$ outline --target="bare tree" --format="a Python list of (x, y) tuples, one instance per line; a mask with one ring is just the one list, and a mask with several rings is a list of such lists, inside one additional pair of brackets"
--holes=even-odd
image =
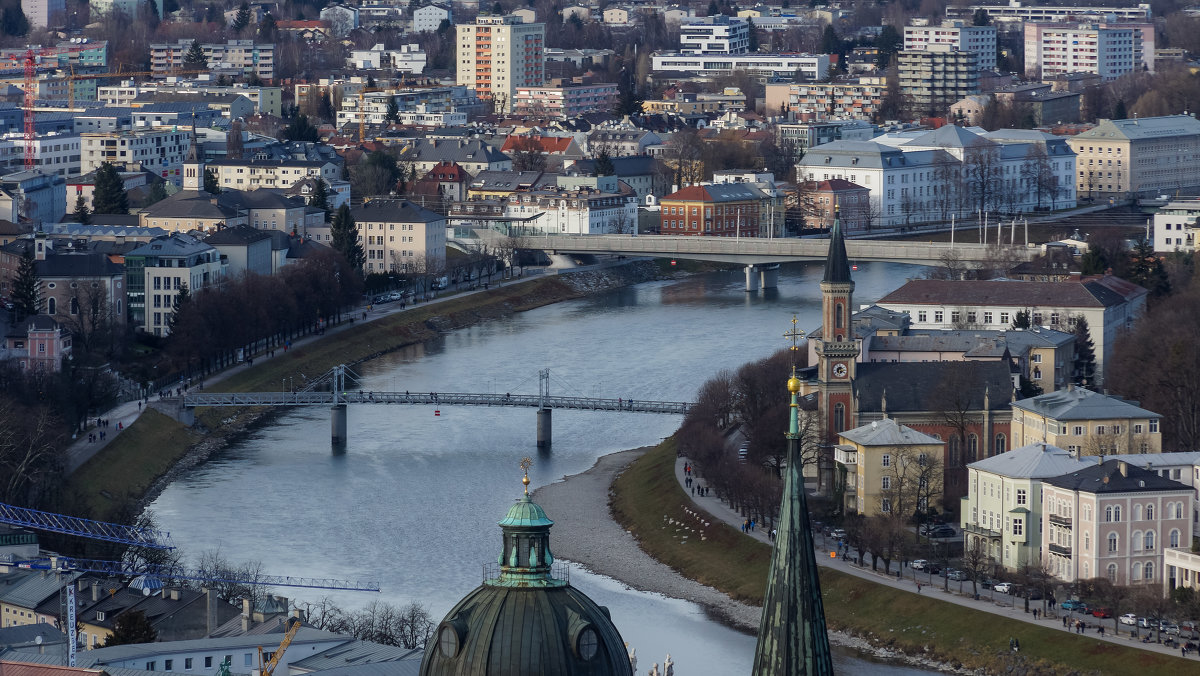
[(1042, 207), (1044, 200), (1048, 199), (1052, 207), (1059, 194), (1058, 178), (1054, 170), (1044, 143), (1033, 143), (1027, 152), (1020, 171), (1026, 193), (1031, 192), (1036, 196), (1038, 209)]
[(987, 139), (977, 139), (964, 150), (960, 182), (962, 188), (970, 197), (974, 209), (983, 212), (994, 210), (1001, 204), (1003, 187), (1002, 160), (998, 144)]
[(989, 551), (989, 546), (985, 538), (977, 536), (968, 536), (967, 544), (964, 550), (963, 559), (963, 566), (970, 577), (972, 582), (972, 596), (978, 599), (978, 582), (981, 577), (991, 574), (994, 564), (994, 560)]

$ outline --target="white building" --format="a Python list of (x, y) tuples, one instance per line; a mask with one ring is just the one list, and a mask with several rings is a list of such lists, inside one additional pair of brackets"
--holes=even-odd
[(529, 233), (564, 234), (608, 234), (633, 232), (637, 219), (637, 196), (631, 191), (626, 194), (618, 190), (616, 177), (601, 177), (601, 181), (608, 180), (594, 188), (580, 187), (551, 189), (513, 193), (507, 199), (504, 216), (522, 222)]
[(337, 164), (318, 160), (229, 160), (210, 160), (206, 166), (215, 173), (220, 186), (242, 190), (254, 190), (258, 188), (290, 188), (302, 180), (312, 178), (322, 178), (329, 182), (341, 180), (341, 172)]
[[(115, 11), (121, 12), (132, 19), (136, 19), (140, 10), (144, 8), (149, 9), (147, 0), (91, 0), (89, 3), (93, 17), (99, 17)], [(155, 10), (161, 18), (161, 8), (158, 3), (155, 3)]]
[(433, 272), (444, 267), (446, 256), (446, 220), (444, 216), (402, 199), (374, 199), (351, 211), (357, 225), (366, 260), (363, 265), (368, 272), (401, 272), (412, 269)]
[(501, 17), (491, 16), (478, 16), (474, 24), (461, 24), (457, 26), (457, 84), (473, 87), (479, 98), (492, 100), (497, 111), (511, 112), (517, 87), (541, 86), (545, 80), (544, 61), (545, 25), (540, 23), (523, 23), (519, 17), (510, 15)]
[(64, 18), (66, 6), (65, 0), (21, 0), (21, 8), (27, 19), (31, 29), (39, 29), (56, 24)]
[(360, 26), (360, 16), (357, 8), (341, 4), (328, 5), (320, 11), (320, 20), (328, 22), (333, 36), (343, 37)]
[(448, 6), (434, 3), (420, 7), (412, 12), (412, 29), (413, 33), (436, 32), (444, 20), (453, 24), (453, 10)]
[(1170, 201), (1155, 213), (1153, 219), (1153, 245), (1156, 253), (1169, 253), (1177, 251), (1194, 252), (1197, 230), (1196, 220), (1200, 213), (1200, 199), (1195, 198), (1189, 199), (1184, 198)]
[(976, 11), (980, 9), (984, 10), (993, 21), (1002, 23), (1029, 22), (1056, 22), (1096, 20), (1112, 17), (1119, 21), (1148, 21), (1152, 19), (1152, 9), (1149, 3), (1140, 3), (1134, 6), (1117, 6), (1031, 5), (1025, 2), (1013, 0), (1007, 4), (999, 5), (973, 5), (965, 7), (948, 6), (946, 12), (948, 17), (953, 18), (971, 19)]
[(281, 87), (259, 86), (251, 86), (244, 83), (236, 83), (229, 86), (218, 85), (212, 80), (192, 80), (176, 77), (169, 77), (161, 81), (136, 82), (129, 79), (117, 85), (97, 87), (97, 100), (110, 106), (119, 107), (129, 107), (140, 94), (163, 92), (176, 93), (192, 93), (217, 95), (236, 94), (246, 97), (255, 107), (255, 112), (280, 116), (282, 111), (282, 91)]
[[(157, 238), (126, 253), (127, 271), (134, 275), (139, 266), (144, 270), (144, 315), (140, 317), (135, 310), (132, 318), (143, 330), (157, 336), (169, 335), (171, 318), (177, 297), (185, 284), (191, 293), (216, 285), (224, 276), (225, 267), (220, 254), (215, 248), (184, 233), (177, 232), (165, 237)], [(134, 298), (130, 298), (131, 310), (135, 307)], [(134, 266), (127, 265), (132, 259)]]
[(86, 133), (81, 135), (81, 151), (80, 172), (85, 173), (96, 170), (106, 161), (128, 170), (142, 170), (149, 171), (177, 185), (182, 184), (181, 167), (191, 143), (191, 133), (179, 130), (151, 130), (135, 132), (129, 131), (102, 133)]
[(928, 20), (914, 20), (913, 24), (904, 28), (904, 50), (924, 50), (930, 45), (936, 44), (949, 45), (958, 50), (976, 53), (976, 67), (982, 71), (996, 70), (997, 62), (997, 31), (995, 26), (973, 26), (963, 21), (957, 20), (946, 21), (936, 26), (930, 26)]
[(1130, 72), (1142, 61), (1142, 31), (1134, 27), (1117, 24), (1073, 25), (1028, 23), (1024, 25), (1025, 65), (1026, 77), (1037, 80), (1053, 77), (1062, 74), (1082, 72), (1096, 74), (1108, 81)]
[(708, 75), (725, 74), (740, 70), (750, 71), (759, 74), (795, 75), (798, 71), (805, 79), (822, 80), (828, 76), (829, 66), (829, 55), (793, 54), (745, 54), (729, 55), (716, 58), (705, 56), (692, 56), (680, 53), (656, 53), (651, 56), (652, 68), (655, 72), (672, 71), (684, 71)]
[[(80, 174), (81, 161), (80, 138), (78, 134), (53, 133), (36, 136), (33, 140), (35, 167), (47, 173), (54, 173), (64, 176)], [(0, 142), (0, 171), (8, 172), (21, 170), (23, 166), (24, 150), (26, 143), (23, 134), (11, 133), (5, 135)]]
[(718, 15), (702, 18), (687, 18), (680, 23), (680, 53), (689, 56), (743, 54), (749, 52), (749, 25), (746, 19), (729, 17), (724, 15)]

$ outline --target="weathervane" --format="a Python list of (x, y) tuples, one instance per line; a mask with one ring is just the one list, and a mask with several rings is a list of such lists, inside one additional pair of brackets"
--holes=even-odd
[(528, 475), (528, 469), (532, 466), (533, 462), (530, 457), (526, 456), (520, 462), (520, 466), (524, 472), (522, 482), (525, 488), (525, 495), (528, 496), (528, 486), (530, 482)]

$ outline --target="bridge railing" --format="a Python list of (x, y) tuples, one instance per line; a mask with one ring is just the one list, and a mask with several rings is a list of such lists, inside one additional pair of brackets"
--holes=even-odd
[[(546, 396), (519, 394), (464, 393), (446, 392), (405, 392), (356, 390), (339, 393), (336, 400), (343, 403), (384, 404), (500, 406), (609, 411), (621, 411), (647, 413), (684, 414), (693, 406), (690, 402), (659, 401), (562, 396)], [(334, 392), (327, 392), (188, 393), (182, 402), (185, 407), (276, 406), (332, 405), (335, 401)]]

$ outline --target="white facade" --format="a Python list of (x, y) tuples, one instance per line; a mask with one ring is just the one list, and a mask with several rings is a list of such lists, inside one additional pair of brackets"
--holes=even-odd
[(517, 88), (544, 85), (545, 73), (545, 25), (540, 23), (523, 23), (519, 17), (510, 15), (501, 17), (479, 16), (473, 24), (461, 24), (457, 26), (457, 84), (474, 88), (479, 98), (492, 100), (499, 112), (511, 112)]
[[(132, 19), (137, 19), (139, 9), (148, 4), (145, 0), (90, 0), (89, 4), (93, 17), (98, 17), (116, 11), (120, 11)], [(161, 19), (161, 7), (156, 6), (156, 11)]]
[(128, 170), (140, 169), (152, 172), (176, 185), (180, 185), (182, 180), (181, 167), (191, 143), (191, 133), (177, 130), (152, 130), (150, 131), (102, 133), (86, 133), (81, 135), (81, 157), (80, 172), (86, 173), (99, 168), (102, 163), (110, 162)]
[(904, 50), (925, 50), (930, 44), (945, 44), (959, 50), (973, 52), (977, 57), (977, 68), (982, 71), (996, 70), (997, 62), (997, 31), (995, 26), (973, 26), (961, 21), (947, 21), (938, 26), (920, 25), (906, 26), (904, 30)]
[(554, 234), (607, 234), (632, 231), (633, 224), (637, 223), (637, 206), (636, 195), (625, 195), (586, 190), (566, 190), (530, 193), (516, 193), (509, 197), (505, 215), (514, 218), (535, 220), (526, 222), (526, 227), (541, 233)]
[(339, 4), (327, 6), (320, 11), (320, 19), (329, 23), (332, 32), (335, 36), (343, 37), (360, 26), (359, 9)]
[(412, 12), (412, 29), (413, 33), (430, 32), (436, 32), (444, 20), (453, 23), (453, 14), (451, 8), (441, 5), (431, 4), (418, 8)]
[[(81, 164), (80, 137), (76, 134), (56, 134), (40, 135), (33, 140), (35, 167), (47, 173), (56, 173), (63, 176), (79, 175)], [(6, 135), (0, 142), (0, 168), (9, 171), (18, 171), (23, 168), (24, 149), (26, 144), (23, 134), (12, 133)]]
[(828, 76), (829, 66), (829, 55), (791, 54), (751, 54), (729, 55), (717, 58), (705, 56), (691, 56), (680, 53), (653, 53), (652, 58), (652, 69), (657, 72), (668, 71), (684, 71), (710, 75), (728, 73), (738, 70), (744, 70), (758, 73), (794, 75), (798, 70), (805, 79), (822, 80)]
[(749, 51), (749, 25), (746, 19), (718, 15), (713, 17), (683, 19), (680, 26), (680, 53), (688, 56), (745, 54)]
[(1003, 5), (973, 5), (961, 8), (953, 6), (947, 8), (947, 15), (971, 18), (976, 10), (983, 9), (994, 22), (1049, 22), (1079, 20), (1085, 17), (1096, 18), (1111, 16), (1121, 21), (1149, 21), (1152, 17), (1151, 5), (1147, 3), (1140, 3), (1134, 6), (1078, 6), (1056, 5), (1033, 5), (1015, 0)]
[(1177, 251), (1194, 252), (1197, 229), (1196, 220), (1200, 213), (1200, 199), (1182, 199), (1171, 201), (1156, 212), (1153, 218), (1153, 244), (1156, 253), (1169, 253)]
[(347, 67), (363, 70), (385, 70), (415, 74), (420, 74), (424, 70), (427, 60), (426, 53), (416, 43), (404, 45), (395, 50), (385, 50), (383, 43), (378, 43), (368, 50), (353, 50), (347, 60)]
[(1106, 80), (1112, 80), (1132, 71), (1141, 61), (1142, 32), (1131, 27), (1088, 25), (1077, 26), (1036, 24), (1025, 24), (1025, 68), (1027, 77), (1040, 80), (1062, 74), (1081, 72), (1097, 74)]
[(50, 26), (64, 18), (66, 6), (65, 0), (22, 0), (21, 8), (27, 19), (31, 29), (38, 29)]
[(207, 168), (215, 173), (220, 186), (244, 190), (253, 190), (259, 188), (289, 188), (305, 178), (323, 178), (328, 182), (340, 180), (340, 171), (336, 164), (327, 162), (296, 160), (268, 161), (242, 160), (221, 160), (208, 163)]

